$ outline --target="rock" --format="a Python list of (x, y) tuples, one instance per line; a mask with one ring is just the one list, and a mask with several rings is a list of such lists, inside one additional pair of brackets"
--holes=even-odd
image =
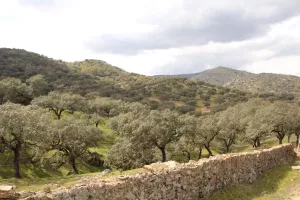
[(54, 187), (61, 187), (61, 185), (57, 184), (53, 184)]
[(51, 193), (51, 191), (50, 187), (46, 187), (45, 186), (44, 191), (46, 194)]
[(300, 166), (292, 166), (292, 169), (295, 170), (300, 170)]
[(21, 195), (18, 193), (16, 193), (13, 186), (0, 185), (0, 199), (16, 199)]
[(122, 180), (126, 180), (130, 177), (126, 176), (120, 176), (118, 177), (117, 178), (117, 179)]
[(111, 173), (112, 171), (110, 169), (106, 169), (100, 174), (102, 175), (106, 175)]
[(30, 196), (32, 196), (36, 194), (35, 192), (27, 191), (23, 191), (19, 192), (19, 193), (22, 198), (26, 198)]
[(82, 187), (87, 185), (83, 183), (77, 183), (79, 184), (75, 184), (75, 187)]

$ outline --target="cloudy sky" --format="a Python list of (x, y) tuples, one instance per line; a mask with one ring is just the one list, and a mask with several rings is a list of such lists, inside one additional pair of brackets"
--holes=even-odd
[(223, 66), (250, 71), (255, 73), (268, 72), (300, 75), (300, 0), (261, 0), (257, 1), (243, 0), (114, 0), (0, 0), (0, 47), (19, 48), (39, 53), (57, 59), (69, 61), (83, 60), (87, 58), (100, 59), (129, 71), (148, 75), (190, 73), (198, 72), (218, 66)]

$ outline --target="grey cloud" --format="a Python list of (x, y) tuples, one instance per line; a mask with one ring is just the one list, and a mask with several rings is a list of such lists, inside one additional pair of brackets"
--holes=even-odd
[(197, 45), (201, 45), (210, 41), (219, 42), (224, 42), (241, 41), (261, 36), (267, 33), (271, 25), (297, 15), (300, 14), (300, 1), (296, 0), (284, 1), (286, 0), (278, 0), (272, 1), (266, 0), (258, 3), (257, 8), (262, 8), (271, 5), (274, 10), (273, 14), (259, 17), (255, 17), (255, 6), (252, 5), (252, 10), (247, 11), (242, 9), (241, 7), (233, 8), (235, 3), (240, 1), (233, 1), (232, 5), (227, 4), (227, 8), (218, 9), (212, 8), (208, 14), (198, 13), (196, 8), (192, 10), (190, 6), (202, 6), (198, 3), (186, 5), (182, 9), (191, 9), (189, 13), (189, 10), (184, 10), (189, 14), (178, 19), (178, 21), (172, 20), (172, 14), (176, 16), (176, 11), (168, 16), (170, 20), (165, 19), (155, 22), (157, 27), (159, 27), (156, 31), (147, 33), (139, 34), (132, 33), (131, 35), (104, 35), (93, 38), (86, 42), (86, 47), (96, 52), (103, 52), (117, 54), (135, 54), (141, 51), (146, 50), (178, 48), (186, 46)]
[(256, 24), (245, 18), (241, 12), (236, 10), (232, 10), (230, 11), (224, 11), (216, 13), (208, 19), (206, 24), (192, 24), (187, 21), (177, 25), (169, 25), (155, 32), (141, 35), (105, 35), (98, 38), (94, 38), (87, 43), (90, 48), (97, 52), (105, 52), (121, 54), (134, 54), (141, 50), (162, 49), (174, 48), (192, 45), (199, 45), (204, 44), (210, 41), (221, 42), (225, 42), (238, 41), (257, 36), (266, 32), (267, 28)]
[(289, 44), (281, 43), (282, 37), (278, 40), (274, 40), (266, 41), (262, 43), (254, 44), (250, 44), (239, 48), (218, 53), (202, 53), (184, 54), (176, 56), (176, 60), (172, 63), (153, 70), (153, 74), (178, 74), (195, 73), (203, 71), (207, 69), (207, 66), (215, 67), (220, 66), (224, 66), (236, 69), (243, 70), (243, 66), (250, 64), (259, 60), (252, 54), (260, 50), (267, 49), (274, 51), (274, 55), (268, 57), (269, 59), (279, 57), (298, 55), (300, 54), (299, 43), (292, 43), (291, 40)]
[(216, 54), (209, 53), (197, 54), (177, 56), (176, 61), (172, 63), (162, 67), (155, 69), (154, 74), (178, 74), (195, 73), (200, 72), (206, 70), (208, 66), (215, 67), (220, 66), (224, 66), (232, 68), (239, 69), (243, 65), (252, 61), (248, 58), (247, 53), (250, 53), (243, 50), (238, 50), (240, 51), (235, 51), (231, 52)]

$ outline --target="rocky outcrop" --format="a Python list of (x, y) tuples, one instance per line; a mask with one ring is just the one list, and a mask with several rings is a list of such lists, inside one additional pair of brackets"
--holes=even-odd
[(18, 198), (19, 196), (19, 194), (15, 192), (14, 187), (12, 186), (0, 185), (0, 199), (13, 200)]
[(252, 183), (266, 171), (278, 165), (292, 162), (297, 158), (292, 146), (288, 144), (265, 150), (243, 153), (220, 155), (207, 159), (202, 159), (198, 161), (192, 161), (188, 163), (180, 164), (173, 162), (162, 164), (166, 167), (158, 167), (154, 165), (145, 166), (145, 172), (130, 176), (122, 176), (106, 179), (93, 179), (88, 183), (78, 184), (72, 188), (53, 191), (47, 194), (43, 193), (39, 193), (27, 199), (34, 200), (48, 199), (63, 200), (81, 200), (85, 199), (118, 200), (135, 200), (139, 199), (148, 200), (162, 200), (176, 199), (189, 200), (197, 199), (207, 196), (217, 189), (222, 188), (227, 185), (232, 185), (242, 183)]

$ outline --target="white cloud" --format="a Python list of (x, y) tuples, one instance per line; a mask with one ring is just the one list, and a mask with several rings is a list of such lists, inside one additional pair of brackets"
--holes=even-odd
[[(227, 0), (221, 1), (215, 0), (207, 1), (193, 0), (189, 1), (179, 0), (152, 1), (142, 0), (130, 0), (126, 1), (112, 0), (49, 0), (46, 5), (37, 0), (11, 0), (9, 1), (0, 1), (0, 47), (21, 48), (55, 58), (69, 61), (80, 60), (87, 58), (101, 59), (132, 72), (147, 74), (169, 74), (197, 72), (220, 65), (249, 70), (253, 72), (268, 72), (292, 74), (299, 75), (300, 71), (296, 68), (300, 63), (300, 32), (299, 1), (270, 0), (252, 1)], [(98, 40), (104, 37), (114, 40), (115, 49), (104, 51), (100, 45), (107, 45), (105, 50), (109, 50), (111, 44)], [(117, 54), (113, 52), (121, 46)], [(131, 53), (124, 52), (131, 49)]]
[(286, 56), (284, 57), (279, 57), (263, 60), (259, 60), (261, 61), (254, 62), (249, 65), (244, 66), (244, 69), (256, 73), (260, 73), (264, 72), (271, 73), (280, 73), (294, 75), (300, 75), (300, 56)]

